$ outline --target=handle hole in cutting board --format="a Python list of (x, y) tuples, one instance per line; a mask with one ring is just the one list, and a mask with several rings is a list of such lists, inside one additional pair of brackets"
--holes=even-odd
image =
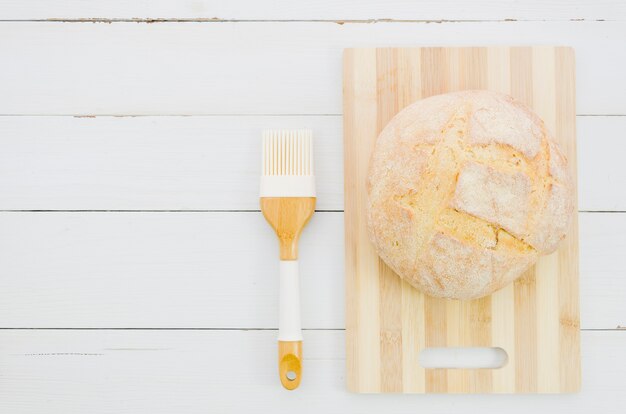
[(479, 369), (483, 368), (490, 369), (497, 369), (506, 365), (508, 361), (508, 355), (506, 351), (499, 347), (430, 347), (422, 350), (419, 356), (419, 362), (422, 367), (431, 369), (442, 368), (449, 369), (462, 368)]

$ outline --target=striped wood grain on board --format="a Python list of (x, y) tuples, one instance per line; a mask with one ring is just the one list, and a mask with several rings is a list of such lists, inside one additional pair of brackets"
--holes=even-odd
[[(543, 46), (539, 47), (426, 48), (347, 49), (344, 54), (344, 107), (347, 334), (348, 389), (357, 392), (456, 393), (545, 393), (576, 392), (580, 386), (577, 219), (573, 223), (568, 236), (556, 253), (541, 258), (537, 264), (513, 284), (487, 297), (472, 301), (443, 300), (426, 296), (399, 279), (377, 256), (368, 239), (365, 218), (367, 168), (370, 154), (378, 134), (395, 114), (415, 100), (437, 94), (466, 89), (486, 89), (508, 93), (530, 106), (542, 117), (567, 155), (574, 177), (576, 173), (574, 54), (571, 48)], [(454, 347), (485, 346), (503, 347), (510, 358), (505, 367), (498, 369), (424, 369), (419, 366), (419, 353), (424, 347)]]

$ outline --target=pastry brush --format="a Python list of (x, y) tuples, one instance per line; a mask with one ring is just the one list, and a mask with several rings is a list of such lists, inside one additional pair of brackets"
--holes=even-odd
[(300, 315), (298, 263), (298, 240), (302, 231), (314, 212), (316, 200), (315, 195), (315, 179), (313, 171), (313, 153), (312, 132), (308, 130), (271, 130), (263, 132), (263, 163), (260, 190), (260, 204), (263, 215), (275, 231), (279, 241), (280, 259), (279, 327), (278, 334), (278, 362), (280, 381), (285, 388), (292, 390), (299, 386), (302, 373), (302, 337)]

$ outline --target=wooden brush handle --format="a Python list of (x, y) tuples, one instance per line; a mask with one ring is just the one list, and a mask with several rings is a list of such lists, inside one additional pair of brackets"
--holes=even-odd
[(297, 260), (298, 254), (298, 249), (297, 245), (300, 234), (310, 219), (314, 212), (316, 201), (316, 197), (262, 197), (260, 200), (261, 210), (268, 223), (273, 227), (279, 240), (280, 254), (280, 260)]
[(279, 341), (278, 353), (279, 369), (280, 381), (285, 388), (289, 390), (294, 390), (299, 386), (302, 375), (302, 341)]
[(302, 337), (300, 321), (300, 310), (297, 242), (302, 231), (314, 212), (316, 199), (312, 197), (261, 197), (261, 209), (264, 216), (276, 232), (279, 240), (280, 256), (279, 335), (279, 372), (281, 384), (287, 389), (292, 390), (299, 386), (302, 374)]

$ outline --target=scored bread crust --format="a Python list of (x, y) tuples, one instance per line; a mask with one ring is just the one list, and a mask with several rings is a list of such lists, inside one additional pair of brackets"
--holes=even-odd
[(569, 227), (574, 208), (573, 185), (566, 159), (546, 129), (542, 120), (525, 106), (508, 95), (487, 91), (462, 91), (428, 98), (415, 102), (396, 115), (379, 135), (370, 161), (367, 214), (369, 235), (379, 255), (398, 275), (417, 288), (432, 296), (462, 299), (478, 298), (489, 294), (516, 279), (536, 261), (539, 255), (553, 252)]

